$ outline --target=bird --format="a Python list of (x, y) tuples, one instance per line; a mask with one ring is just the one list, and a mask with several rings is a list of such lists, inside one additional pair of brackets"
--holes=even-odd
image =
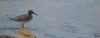
[(34, 14), (38, 16), (38, 14), (34, 13), (31, 9), (30, 11), (29, 9), (28, 14), (24, 14), (17, 16), (13, 18), (10, 18), (10, 20), (17, 21), (17, 22), (21, 22), (22, 24), (21, 23), (21, 28), (24, 28), (24, 23), (30, 22), (31, 21), (33, 17), (32, 14)]

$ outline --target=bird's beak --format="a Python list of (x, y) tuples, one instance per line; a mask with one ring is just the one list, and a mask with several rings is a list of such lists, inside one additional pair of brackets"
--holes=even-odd
[(38, 14), (34, 13), (32, 14), (34, 14), (38, 16)]
[(38, 14), (34, 14), (37, 15), (38, 17)]

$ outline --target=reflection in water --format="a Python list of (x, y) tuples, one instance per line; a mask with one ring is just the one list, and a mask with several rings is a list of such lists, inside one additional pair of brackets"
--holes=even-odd
[(29, 31), (25, 29), (20, 30), (14, 31), (14, 35), (15, 34), (22, 37), (23, 38), (36, 38), (36, 36)]

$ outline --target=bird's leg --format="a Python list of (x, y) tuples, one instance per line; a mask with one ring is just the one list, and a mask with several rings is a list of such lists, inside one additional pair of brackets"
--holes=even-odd
[(22, 23), (21, 28), (24, 29), (24, 23)]

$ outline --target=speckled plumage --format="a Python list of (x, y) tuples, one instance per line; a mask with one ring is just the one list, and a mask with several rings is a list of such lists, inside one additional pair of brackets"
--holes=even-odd
[(32, 21), (32, 15), (24, 14), (13, 18), (10, 18), (14, 21), (21, 22), (25, 23), (30, 21), (31, 19)]

